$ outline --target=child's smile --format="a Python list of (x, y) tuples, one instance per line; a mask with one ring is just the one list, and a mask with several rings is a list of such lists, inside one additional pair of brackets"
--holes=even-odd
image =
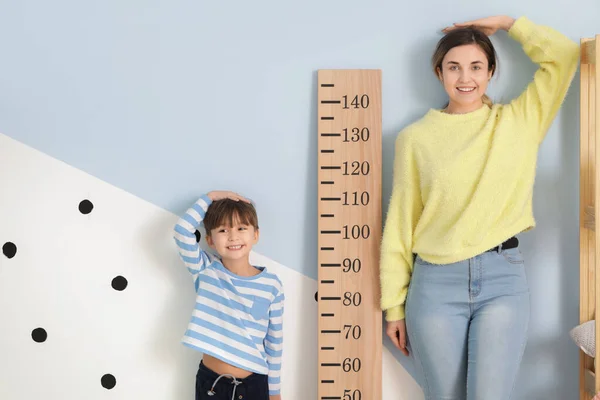
[(258, 232), (253, 226), (242, 223), (235, 220), (232, 226), (220, 226), (212, 230), (210, 235), (207, 239), (208, 244), (217, 251), (220, 256), (226, 260), (238, 260), (247, 257), (253, 246), (258, 241)]

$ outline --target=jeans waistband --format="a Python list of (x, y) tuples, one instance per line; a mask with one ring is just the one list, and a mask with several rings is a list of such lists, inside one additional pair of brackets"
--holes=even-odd
[[(199, 367), (199, 373), (202, 373), (205, 377), (209, 379), (215, 380), (221, 375), (209, 368), (201, 361)], [(247, 377), (243, 378), (235, 378), (242, 383), (247, 383), (258, 382), (266, 378), (266, 375), (259, 374), (253, 373)], [(227, 383), (232, 385), (233, 379), (225, 375), (219, 382)]]

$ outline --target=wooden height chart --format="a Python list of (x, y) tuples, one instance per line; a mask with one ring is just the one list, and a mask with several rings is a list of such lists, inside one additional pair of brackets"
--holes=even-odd
[(382, 222), (381, 211), (381, 70), (319, 70), (318, 75), (318, 183), (318, 261), (319, 265), (318, 282), (318, 352), (318, 400), (381, 400), (382, 338), (382, 314), (379, 307), (379, 254)]

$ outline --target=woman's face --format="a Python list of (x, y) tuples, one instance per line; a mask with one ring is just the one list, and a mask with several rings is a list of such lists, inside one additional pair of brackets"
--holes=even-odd
[(438, 71), (438, 76), (450, 98), (449, 108), (468, 110), (477, 108), (481, 106), (482, 102), (481, 98), (485, 94), (490, 79), (492, 75), (492, 71), (488, 71), (488, 62), (485, 54), (480, 47), (474, 44), (471, 44), (454, 47), (446, 54)]

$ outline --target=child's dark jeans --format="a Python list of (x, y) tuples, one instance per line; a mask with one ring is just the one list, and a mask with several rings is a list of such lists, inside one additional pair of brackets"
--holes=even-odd
[(269, 400), (268, 379), (268, 375), (253, 374), (243, 379), (234, 379), (228, 375), (220, 375), (208, 368), (201, 362), (196, 377), (196, 395), (195, 400)]

